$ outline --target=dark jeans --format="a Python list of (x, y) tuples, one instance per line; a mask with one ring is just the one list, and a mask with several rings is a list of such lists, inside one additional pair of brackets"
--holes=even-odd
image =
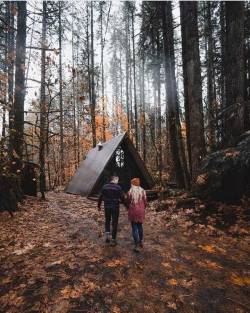
[(138, 243), (142, 242), (143, 238), (143, 228), (142, 223), (136, 222), (131, 222), (132, 228), (132, 233), (134, 240), (135, 244), (139, 244)]
[(117, 229), (118, 225), (119, 213), (119, 208), (115, 208), (105, 207), (105, 232), (110, 232), (110, 224), (112, 219), (112, 239), (116, 239)]

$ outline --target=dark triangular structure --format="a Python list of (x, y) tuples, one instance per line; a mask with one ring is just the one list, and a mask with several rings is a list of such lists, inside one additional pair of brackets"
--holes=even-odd
[(66, 193), (79, 194), (83, 196), (89, 196), (98, 194), (103, 184), (107, 182), (115, 172), (120, 177), (120, 183), (124, 191), (128, 190), (130, 186), (130, 180), (134, 177), (140, 177), (142, 188), (149, 189), (155, 184), (145, 165), (128, 136), (127, 133), (123, 133), (100, 145), (90, 150), (85, 159), (81, 163), (77, 171), (69, 183), (66, 189)]

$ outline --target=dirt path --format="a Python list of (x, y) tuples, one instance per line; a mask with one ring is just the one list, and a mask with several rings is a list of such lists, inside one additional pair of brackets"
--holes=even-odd
[(167, 224), (167, 212), (156, 213), (153, 208), (149, 209), (145, 226), (145, 235), (146, 239), (144, 251), (138, 254), (134, 254), (130, 231), (125, 210), (121, 211), (118, 241), (118, 246), (112, 247), (106, 245), (103, 238), (98, 236), (99, 231), (95, 203), (84, 198), (60, 193), (47, 193), (48, 200), (44, 202), (31, 198), (26, 201), (22, 211), (16, 213), (13, 220), (5, 213), (0, 216), (0, 312), (26, 312), (40, 313), (49, 312), (53, 313), (76, 312), (120, 312), (141, 313), (145, 312), (214, 313), (250, 313), (249, 287), (250, 283), (249, 237), (245, 236), (239, 237), (205, 232), (202, 226), (194, 228), (187, 223), (182, 227)]

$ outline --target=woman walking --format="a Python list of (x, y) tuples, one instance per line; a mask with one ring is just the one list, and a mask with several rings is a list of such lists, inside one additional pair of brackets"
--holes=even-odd
[(131, 223), (132, 229), (132, 233), (135, 245), (135, 246), (134, 252), (139, 252), (138, 247), (143, 247), (143, 224), (142, 226), (145, 216), (145, 210), (147, 203), (146, 193), (144, 189), (140, 186), (140, 179), (138, 178), (133, 178), (131, 181), (131, 187), (127, 194), (128, 210), (128, 218)]

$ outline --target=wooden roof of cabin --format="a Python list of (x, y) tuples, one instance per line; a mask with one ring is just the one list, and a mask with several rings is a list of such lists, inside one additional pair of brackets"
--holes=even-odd
[(84, 195), (82, 196), (90, 195), (92, 191), (97, 183), (105, 168), (114, 155), (115, 151), (121, 144), (121, 143), (125, 144), (138, 166), (142, 175), (147, 182), (148, 186), (153, 186), (153, 180), (151, 176), (147, 170), (145, 165), (128, 136), (126, 132), (117, 136), (102, 144), (102, 148), (101, 149), (97, 146), (89, 151), (85, 159), (81, 162), (79, 167), (75, 174), (69, 183), (65, 191), (68, 193), (77, 194)]

